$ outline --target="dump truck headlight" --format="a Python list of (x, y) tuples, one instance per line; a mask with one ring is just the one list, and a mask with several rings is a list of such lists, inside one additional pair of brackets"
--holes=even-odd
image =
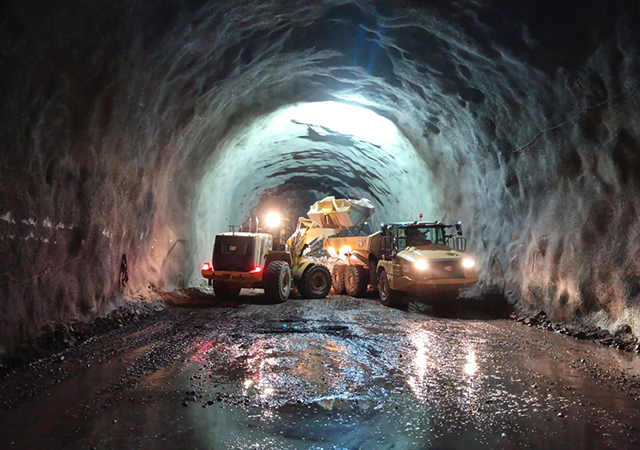
[(335, 257), (339, 254), (333, 246), (331, 246), (327, 248), (327, 252), (330, 256)]
[(465, 258), (462, 263), (464, 268), (465, 268), (469, 269), (474, 267), (475, 266), (475, 262), (471, 259), (467, 258)]
[(417, 260), (413, 265), (415, 269), (420, 270), (425, 270), (428, 268), (428, 264), (426, 260)]

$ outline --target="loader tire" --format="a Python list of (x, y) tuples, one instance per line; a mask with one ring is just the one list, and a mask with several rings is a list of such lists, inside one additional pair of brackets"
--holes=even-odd
[(391, 289), (389, 281), (387, 276), (386, 271), (382, 270), (379, 275), (378, 280), (379, 278), (378, 286), (379, 294), (383, 305), (390, 307), (397, 308), (402, 307), (406, 307), (407, 303), (404, 292), (396, 290)]
[(290, 266), (287, 262), (278, 260), (270, 262), (264, 273), (263, 280), (265, 295), (271, 301), (280, 303), (286, 301), (289, 297), (291, 291), (292, 277)]
[(304, 272), (300, 281), (298, 284), (298, 289), (302, 298), (313, 299), (325, 298), (328, 294), (332, 286), (332, 278), (331, 274), (327, 268), (321, 265), (311, 264)]
[(368, 275), (365, 267), (358, 265), (352, 265), (347, 267), (345, 278), (345, 286), (347, 294), (354, 297), (362, 297), (366, 294), (368, 285)]
[(241, 290), (241, 288), (234, 288), (230, 287), (227, 283), (221, 282), (216, 282), (214, 286), (214, 292), (216, 297), (220, 299), (234, 299), (238, 297)]
[(346, 265), (335, 264), (332, 270), (332, 283), (333, 289), (335, 294), (340, 295), (345, 294), (346, 290), (345, 287)]

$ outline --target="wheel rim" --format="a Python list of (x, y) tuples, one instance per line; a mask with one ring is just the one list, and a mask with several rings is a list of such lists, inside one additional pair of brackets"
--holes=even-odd
[(289, 273), (285, 271), (284, 275), (281, 280), (281, 291), (284, 293), (286, 293), (288, 288), (289, 288), (290, 282)]
[(313, 276), (311, 282), (312, 280), (312, 285), (314, 290), (317, 292), (323, 291), (326, 287), (327, 284), (325, 278), (322, 274), (318, 273)]
[(346, 278), (347, 285), (352, 286), (350, 287), (354, 286), (355, 282), (354, 281), (354, 277), (350, 270)]
[(379, 285), (380, 297), (385, 301), (388, 295), (388, 283), (386, 279), (386, 275), (382, 275), (381, 278)]

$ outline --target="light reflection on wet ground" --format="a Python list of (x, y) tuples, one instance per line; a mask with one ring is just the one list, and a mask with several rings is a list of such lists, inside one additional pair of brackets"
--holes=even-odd
[[(63, 364), (86, 364), (106, 347), (124, 345), (124, 352), (70, 373), (32, 398), (0, 413), (1, 430), (13, 448), (58, 447), (63, 448), (183, 448), (206, 449), (247, 448), (290, 449), (574, 448), (634, 447), (633, 440), (640, 440), (640, 401), (615, 387), (615, 382), (595, 375), (598, 367), (640, 376), (640, 358), (502, 320), (432, 316), (420, 306), (407, 312), (385, 308), (374, 301), (335, 297), (328, 300), (288, 302), (282, 305), (246, 305), (236, 308), (171, 309), (145, 328), (128, 330), (70, 353)], [(127, 336), (143, 336), (148, 336), (127, 346)]]

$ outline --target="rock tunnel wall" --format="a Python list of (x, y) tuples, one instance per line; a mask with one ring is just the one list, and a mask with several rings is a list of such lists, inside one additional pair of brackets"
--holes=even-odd
[[(0, 8), (0, 240), (1, 262), (0, 345), (10, 349), (49, 322), (88, 319), (155, 288), (167, 289), (188, 284), (202, 246), (195, 237), (203, 214), (199, 205), (220, 156), (225, 144), (255, 128), (258, 122), (286, 105), (319, 101), (340, 101), (365, 106), (394, 122), (422, 159), (429, 182), (408, 172), (442, 219), (462, 219), (483, 275), (477, 291), (499, 290), (523, 308), (542, 309), (558, 320), (590, 322), (612, 329), (624, 321), (640, 331), (638, 272), (640, 100), (638, 96), (640, 65), (639, 8), (637, 2), (572, 2), (448, 1), (418, 2), (409, 1), (229, 2), (190, 1), (120, 2), (71, 0), (63, 2), (4, 2)], [(246, 211), (267, 196), (355, 192), (371, 195), (386, 189), (378, 207), (389, 214), (414, 211), (415, 195), (402, 199), (403, 210), (390, 208), (404, 189), (384, 166), (348, 159), (349, 175), (332, 158), (303, 158), (311, 150), (329, 152), (333, 143), (309, 140), (301, 149), (298, 169), (287, 174), (288, 158), (280, 158), (270, 167), (247, 168), (257, 175), (250, 187), (231, 184), (221, 186), (216, 198), (242, 198), (242, 188), (253, 194)], [(342, 181), (339, 188), (316, 177), (320, 161)], [(127, 254), (129, 282), (120, 284), (121, 255)]]

